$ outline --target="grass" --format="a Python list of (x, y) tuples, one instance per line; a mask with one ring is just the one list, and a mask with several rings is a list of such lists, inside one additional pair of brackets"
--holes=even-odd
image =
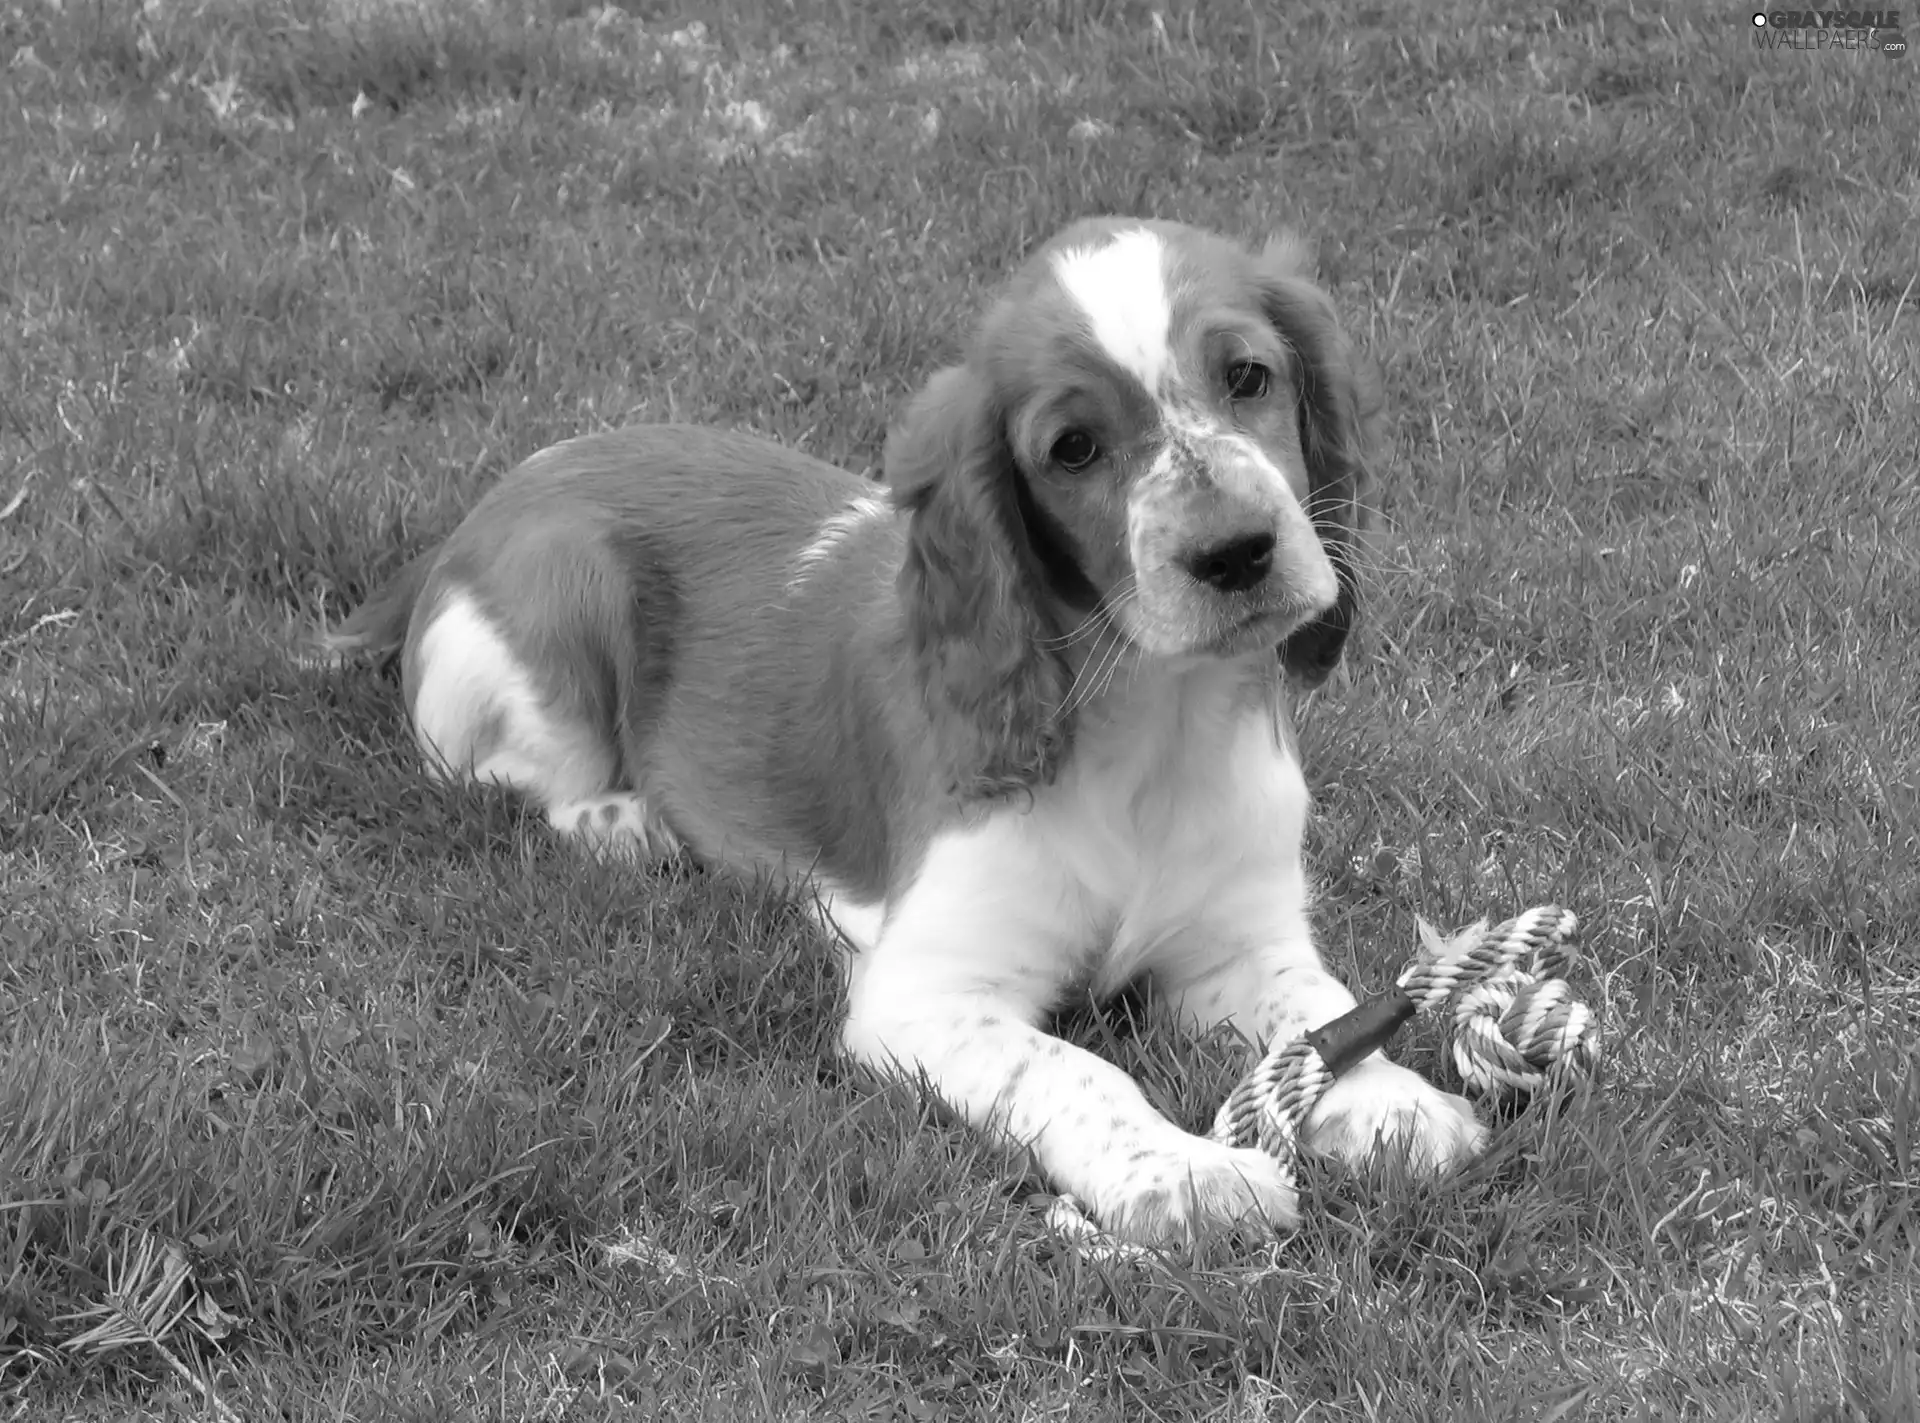
[[(1903, 1419), (1920, 1417), (1920, 474), (1920, 173), (1913, 64), (1860, 53), (1756, 52), (1742, 17), (1596, 3), (1150, 7), (1132, 0), (549, 4), (510, 0), (19, 0), (0, 8), (0, 914), (0, 1396), (23, 1418)], [(1592, 1088), (1505, 1121), (1485, 1162), (1437, 1187), (1309, 1173), (1305, 1231), (1257, 1255), (1104, 1267), (1049, 1242), (1025, 1162), (835, 1060), (832, 968), (791, 904), (685, 869), (639, 879), (578, 860), (511, 804), (421, 781), (386, 677), (302, 666), (297, 649), (525, 454), (581, 430), (670, 417), (741, 426), (869, 470), (889, 419), (1027, 246), (1098, 210), (1173, 216), (1255, 236), (1290, 223), (1314, 236), (1344, 311), (1385, 369), (1395, 420), (1370, 621), (1347, 678), (1304, 710), (1326, 951), (1363, 988), (1387, 981), (1420, 913), (1444, 924), (1553, 899), (1582, 912), (1606, 1062)], [(1124, 1011), (1070, 1019), (1196, 1125), (1233, 1081), (1233, 1054), (1146, 1031)]]

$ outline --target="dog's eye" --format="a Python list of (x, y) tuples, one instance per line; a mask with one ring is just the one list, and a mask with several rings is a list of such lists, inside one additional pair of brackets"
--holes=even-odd
[(1268, 367), (1256, 362), (1242, 361), (1229, 366), (1226, 375), (1230, 397), (1236, 400), (1256, 400), (1264, 397), (1269, 390), (1270, 374)]
[(1098, 457), (1099, 449), (1093, 438), (1083, 430), (1070, 430), (1059, 437), (1052, 446), (1050, 454), (1053, 461), (1070, 472), (1079, 472), (1089, 466)]

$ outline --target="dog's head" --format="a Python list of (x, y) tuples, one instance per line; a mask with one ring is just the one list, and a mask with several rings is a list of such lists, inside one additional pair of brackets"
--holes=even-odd
[(1071, 679), (1061, 648), (1079, 625), (1095, 617), (1143, 658), (1233, 658), (1264, 654), (1275, 646), (1294, 680), (1316, 685), (1336, 666), (1355, 611), (1355, 552), (1366, 492), (1369, 427), (1378, 409), (1377, 386), (1354, 355), (1326, 296), (1307, 278), (1303, 247), (1283, 238), (1260, 252), (1175, 224), (1096, 219), (1065, 230), (1025, 265), (981, 325), (964, 364), (939, 372), (913, 403), (885, 451), (886, 478), (912, 519), (902, 589), (929, 708), (954, 748), (962, 793), (982, 795), (1048, 780), (1068, 740), (1063, 707)]

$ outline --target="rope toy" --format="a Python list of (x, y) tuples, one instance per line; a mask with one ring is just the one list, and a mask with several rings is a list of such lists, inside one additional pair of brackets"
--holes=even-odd
[[(1451, 1001), (1451, 1053), (1467, 1090), (1500, 1103), (1563, 1087), (1591, 1070), (1597, 1054), (1597, 1021), (1563, 977), (1574, 956), (1569, 944), (1579, 924), (1574, 914), (1556, 906), (1539, 906), (1490, 928), (1485, 917), (1448, 938), (1418, 919), (1421, 948), (1392, 989), (1305, 1035), (1275, 1042), (1258, 1065), (1234, 1088), (1215, 1116), (1211, 1138), (1234, 1147), (1257, 1146), (1286, 1165), (1297, 1151), (1303, 1126), (1326, 1091), (1343, 1072), (1390, 1040), (1407, 1021)], [(1093, 1253), (1126, 1255), (1151, 1253), (1104, 1235), (1070, 1196), (1061, 1196), (1050, 1207), (1047, 1220), (1055, 1231)]]
[(1577, 927), (1576, 915), (1555, 906), (1542, 905), (1489, 929), (1484, 918), (1448, 939), (1419, 919), (1420, 951), (1391, 990), (1304, 1036), (1277, 1043), (1229, 1096), (1214, 1119), (1213, 1139), (1238, 1147), (1257, 1145), (1283, 1161), (1294, 1151), (1307, 1118), (1338, 1076), (1388, 1041), (1411, 1018), (1452, 1000), (1452, 1057), (1467, 1090), (1495, 1100), (1513, 1099), (1560, 1085), (1592, 1069), (1597, 1028), (1590, 1010), (1574, 996), (1564, 974), (1573, 956), (1567, 944)]

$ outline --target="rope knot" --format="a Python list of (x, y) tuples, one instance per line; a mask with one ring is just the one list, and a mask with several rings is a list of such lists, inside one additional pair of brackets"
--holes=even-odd
[(1536, 1093), (1591, 1070), (1596, 1054), (1596, 1025), (1591, 1010), (1575, 996), (1564, 975), (1573, 960), (1569, 944), (1579, 922), (1571, 911), (1542, 905), (1489, 930), (1485, 918), (1447, 939), (1423, 919), (1417, 921), (1422, 949), (1400, 979), (1401, 988), (1426, 1008), (1452, 997), (1452, 1057), (1467, 1089), (1497, 1101)]

